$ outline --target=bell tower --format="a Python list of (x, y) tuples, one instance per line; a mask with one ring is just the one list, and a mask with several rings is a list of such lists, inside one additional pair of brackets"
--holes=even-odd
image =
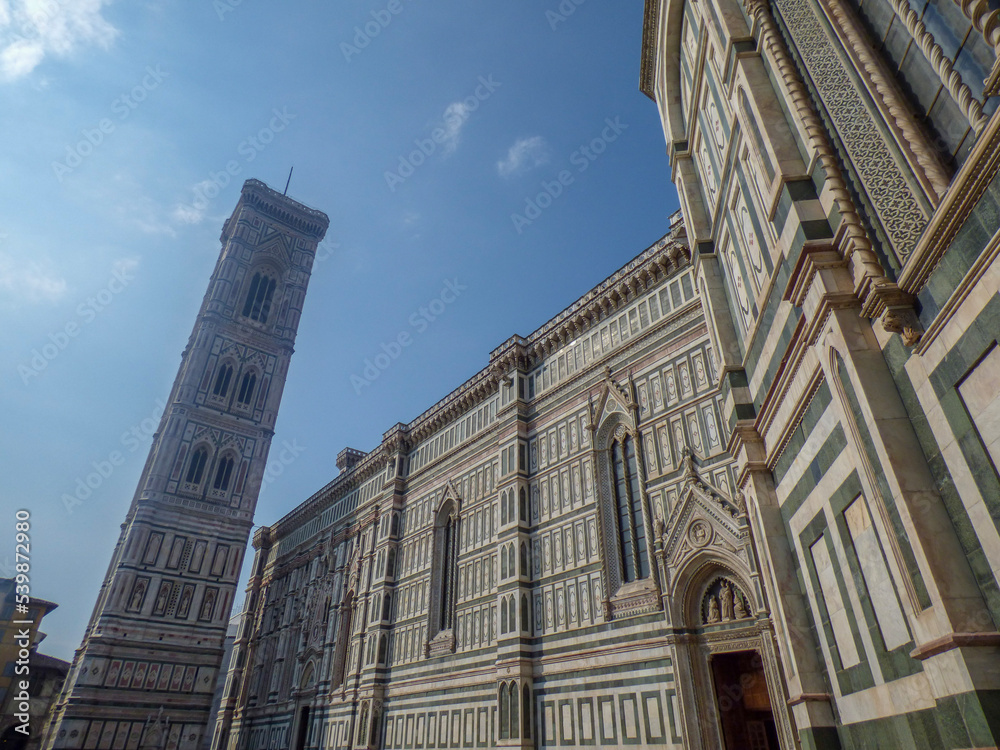
[(318, 245), (328, 228), (329, 218), (252, 179), (245, 182), (237, 207), (222, 229), (222, 248), (189, 340), (82, 643), (44, 740), (46, 748), (191, 749), (201, 748), (221, 662), (226, 629), (248, 539), (305, 296)]

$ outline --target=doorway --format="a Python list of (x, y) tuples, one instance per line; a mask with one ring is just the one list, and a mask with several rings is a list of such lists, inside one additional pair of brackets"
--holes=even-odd
[(304, 750), (308, 732), (309, 724), (309, 706), (302, 706), (300, 713), (295, 746), (295, 750)]
[(711, 667), (722, 733), (727, 750), (779, 750), (778, 736), (762, 659), (758, 651), (738, 651), (714, 654), (711, 658)]

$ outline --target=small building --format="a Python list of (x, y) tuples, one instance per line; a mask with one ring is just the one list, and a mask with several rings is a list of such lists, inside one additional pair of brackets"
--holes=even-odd
[[(30, 598), (27, 613), (17, 613), (16, 608), (16, 582), (12, 579), (0, 579), (0, 662), (3, 666), (0, 676), (0, 749), (5, 750), (31, 750), (40, 747), (42, 732), (50, 707), (57, 697), (70, 667), (69, 662), (37, 652), (38, 646), (46, 636), (38, 629), (43, 618), (59, 605), (36, 597)], [(26, 727), (23, 718), (26, 714), (28, 719)]]

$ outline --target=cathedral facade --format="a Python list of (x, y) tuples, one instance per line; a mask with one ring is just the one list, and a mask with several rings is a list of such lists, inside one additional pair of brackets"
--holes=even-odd
[(315, 248), (327, 218), (251, 180), (223, 234), (223, 251), (90, 626), (48, 735), (49, 747), (265, 750), (557, 747), (809, 750), (996, 748), (1000, 742), (1000, 122), (1000, 14), (981, 0), (646, 0), (640, 85), (658, 109), (682, 209), (665, 235), (532, 334), (510, 338), (489, 354), (486, 367), (408, 424), (398, 423), (368, 452), (346, 448), (337, 456), (338, 477), (253, 538), (255, 559), (213, 735), (203, 737), (228, 613)]
[(281, 520), (255, 533), (256, 559), (214, 740), (219, 749), (530, 747), (692, 747), (717, 717), (713, 696), (717, 685), (729, 712), (764, 747), (793, 746), (792, 725), (745, 500), (737, 490), (737, 465), (727, 454), (726, 400), (718, 385), (722, 373), (691, 262), (691, 247), (678, 215), (669, 233), (533, 334), (513, 337), (490, 354), (488, 367), (408, 424), (396, 424), (368, 454), (346, 448), (338, 458), (339, 476)]
[[(657, 103), (687, 230), (694, 272), (719, 364), (720, 387), (738, 491), (745, 499), (795, 737), (803, 748), (993, 748), (1000, 742), (1000, 409), (1000, 263), (1000, 138), (997, 10), (985, 3), (929, 0), (647, 0), (640, 87)], [(727, 747), (752, 747), (723, 716), (717, 728)]]

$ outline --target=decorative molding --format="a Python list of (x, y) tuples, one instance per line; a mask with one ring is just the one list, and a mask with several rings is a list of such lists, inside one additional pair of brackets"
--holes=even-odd
[(933, 640), (920, 645), (910, 652), (909, 656), (914, 659), (922, 661), (945, 652), (958, 648), (986, 648), (993, 649), (1000, 648), (1000, 632), (984, 632), (982, 633), (952, 633)]
[(898, 281), (900, 289), (912, 295), (917, 295), (937, 268), (958, 233), (1000, 169), (1000, 116), (994, 115), (990, 119), (962, 167), (953, 180), (948, 192), (930, 220), (909, 264), (900, 274)]
[(883, 111), (885, 122), (895, 132), (897, 143), (908, 157), (909, 165), (932, 203), (936, 206), (948, 188), (950, 178), (936, 153), (927, 141), (927, 135), (915, 125), (917, 121), (911, 107), (903, 97), (896, 83), (885, 69), (885, 64), (882, 59), (874, 54), (864, 32), (860, 29), (853, 9), (842, 0), (818, 0), (832, 22), (831, 27), (837, 32), (846, 51), (853, 56), (855, 67), (863, 71), (872, 85), (868, 92)]

